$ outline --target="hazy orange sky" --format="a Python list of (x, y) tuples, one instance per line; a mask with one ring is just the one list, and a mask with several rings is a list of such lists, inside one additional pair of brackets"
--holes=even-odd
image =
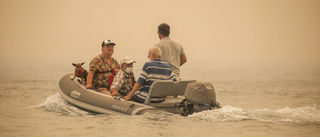
[(266, 64), (313, 65), (313, 67), (320, 67), (320, 0), (230, 0), (226, 1), (218, 0), (101, 0), (0, 0), (0, 56), (2, 62), (17, 62), (21, 61), (35, 63), (48, 62), (66, 64), (70, 65), (70, 62), (88, 62), (96, 55), (101, 54), (101, 42), (107, 38), (112, 39), (117, 44), (114, 55), (119, 61), (122, 56), (130, 56), (136, 59), (139, 67), (146, 61), (147, 52), (150, 47), (159, 41), (157, 34), (157, 26), (164, 22), (171, 26), (171, 38), (182, 44), (188, 58), (188, 63), (183, 67), (190, 67), (194, 66), (205, 67), (211, 64), (247, 65)]

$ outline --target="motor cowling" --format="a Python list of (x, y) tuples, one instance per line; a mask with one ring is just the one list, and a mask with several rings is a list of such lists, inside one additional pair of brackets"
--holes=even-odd
[(185, 98), (180, 104), (180, 113), (182, 116), (186, 116), (191, 114), (194, 112), (199, 112), (213, 109), (220, 108), (220, 104), (217, 102), (216, 101), (216, 96), (215, 91), (213, 85), (209, 82), (193, 82), (188, 84), (186, 90), (184, 94)]

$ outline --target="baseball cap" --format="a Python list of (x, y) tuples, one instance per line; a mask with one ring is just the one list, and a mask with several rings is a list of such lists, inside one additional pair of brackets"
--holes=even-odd
[(102, 47), (106, 45), (107, 45), (111, 44), (115, 46), (116, 44), (109, 39), (107, 39), (102, 42)]
[(135, 63), (136, 61), (131, 59), (130, 57), (126, 56), (124, 57), (120, 60), (120, 64), (127, 63), (125, 64)]

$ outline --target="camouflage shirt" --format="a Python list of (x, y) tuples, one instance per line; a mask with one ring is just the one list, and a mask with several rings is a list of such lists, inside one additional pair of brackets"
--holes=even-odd
[(111, 60), (111, 64), (108, 64), (103, 54), (101, 54), (92, 59), (92, 60), (89, 65), (89, 68), (93, 73), (94, 74), (92, 83), (93, 87), (93, 89), (106, 88), (110, 89), (109, 88), (110, 84), (109, 81), (109, 76), (112, 75), (112, 68), (119, 69), (120, 69), (120, 65), (116, 59), (112, 57)]

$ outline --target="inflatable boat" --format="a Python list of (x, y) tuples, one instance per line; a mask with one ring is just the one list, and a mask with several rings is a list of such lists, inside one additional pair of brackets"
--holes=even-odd
[[(83, 109), (91, 111), (97, 113), (110, 114), (133, 115), (138, 115), (143, 114), (147, 112), (159, 112), (164, 111), (181, 115), (186, 116), (195, 112), (211, 109), (215, 109), (220, 107), (218, 103), (215, 100), (215, 94), (212, 86), (213, 91), (209, 97), (211, 97), (208, 103), (195, 103), (193, 99), (191, 98), (188, 99), (185, 93), (188, 85), (192, 83), (196, 83), (196, 80), (181, 80), (177, 82), (174, 82), (170, 80), (160, 80), (156, 81), (151, 85), (149, 93), (144, 103), (139, 103), (131, 101), (126, 101), (121, 97), (115, 97), (98, 92), (94, 90), (86, 89), (84, 85), (79, 82), (81, 80), (77, 79), (70, 80), (74, 77), (74, 74), (67, 74), (60, 79), (59, 84), (59, 92), (62, 98), (68, 102), (74, 105)], [(159, 103), (151, 103), (151, 98), (156, 97), (165, 97), (167, 96), (171, 96), (170, 98), (168, 97), (163, 102)], [(190, 92), (192, 96), (198, 94), (194, 92)], [(206, 96), (204, 97), (208, 98), (208, 94), (203, 96)]]

